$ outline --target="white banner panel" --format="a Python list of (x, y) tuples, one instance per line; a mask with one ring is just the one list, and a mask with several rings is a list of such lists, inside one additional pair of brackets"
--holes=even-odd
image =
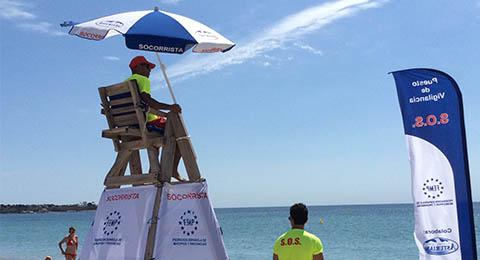
[(224, 260), (228, 259), (221, 234), (221, 230), (219, 226), (212, 206), (208, 197), (207, 185), (204, 181), (203, 183), (191, 183), (173, 185), (167, 184), (163, 187), (161, 201), (159, 211), (159, 220), (157, 228), (154, 252), (155, 260), (188, 260), (192, 259), (201, 260)]
[(129, 260), (144, 259), (148, 230), (153, 211), (153, 206), (157, 189), (155, 186), (140, 186), (136, 187), (107, 190), (103, 192), (98, 205), (94, 222), (88, 233), (80, 255), (80, 260), (92, 260), (103, 259), (101, 260), (116, 259)]
[(456, 199), (454, 189), (454, 182), (452, 169), (448, 160), (443, 153), (434, 146), (421, 138), (407, 135), (407, 142), (409, 150), (409, 157), (412, 162), (411, 166), (412, 176), (412, 192), (414, 201), (415, 213), (415, 241), (419, 249), (419, 259), (430, 259), (434, 260), (449, 259), (462, 259), (461, 252), (459, 245), (456, 241), (460, 241), (459, 238), (458, 222), (456, 210)]

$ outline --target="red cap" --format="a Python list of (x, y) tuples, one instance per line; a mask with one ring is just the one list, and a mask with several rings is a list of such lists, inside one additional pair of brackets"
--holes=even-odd
[(150, 68), (151, 69), (155, 68), (155, 64), (148, 62), (144, 56), (136, 56), (136, 57), (132, 59), (129, 65), (130, 68), (132, 69), (136, 67), (138, 65), (144, 63), (149, 64)]

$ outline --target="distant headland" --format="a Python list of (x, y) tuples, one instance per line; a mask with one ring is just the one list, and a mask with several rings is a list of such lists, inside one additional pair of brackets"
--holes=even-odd
[(0, 204), (0, 214), (12, 213), (31, 214), (37, 213), (60, 212), (69, 212), (88, 211), (97, 210), (97, 205), (93, 202), (82, 202), (77, 204), (62, 205), (48, 204), (37, 204), (33, 205), (15, 204), (16, 205), (8, 204), (9, 205), (4, 204)]

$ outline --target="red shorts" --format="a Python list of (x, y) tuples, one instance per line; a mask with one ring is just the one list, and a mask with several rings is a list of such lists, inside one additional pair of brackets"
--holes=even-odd
[(147, 123), (147, 125), (154, 126), (160, 128), (165, 128), (166, 124), (166, 119), (163, 117), (158, 117), (158, 118), (154, 120)]

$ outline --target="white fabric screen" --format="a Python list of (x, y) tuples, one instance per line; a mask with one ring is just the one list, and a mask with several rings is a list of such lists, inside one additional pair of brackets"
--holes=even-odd
[(208, 197), (207, 185), (204, 181), (203, 183), (195, 183), (171, 185), (167, 183), (163, 188), (161, 201), (159, 211), (159, 221), (157, 227), (154, 254), (155, 260), (165, 260), (170, 259), (181, 260), (185, 259), (208, 260), (224, 260), (228, 259), (222, 238), (221, 231), (219, 226), (212, 206)]
[(155, 186), (141, 186), (137, 187), (106, 190), (102, 193), (96, 213), (94, 222), (88, 233), (80, 255), (81, 260), (113, 259), (117, 260), (120, 259), (129, 260), (144, 259), (148, 230), (153, 211), (153, 206), (157, 189)]

